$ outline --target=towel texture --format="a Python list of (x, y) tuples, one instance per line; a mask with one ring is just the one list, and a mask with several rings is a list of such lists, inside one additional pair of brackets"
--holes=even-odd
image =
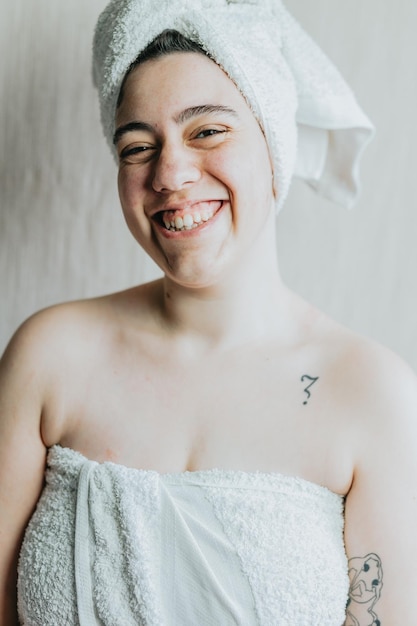
[(343, 498), (320, 486), (301, 479), (278, 474), (215, 470), (167, 474), (129, 468), (113, 463), (97, 463), (72, 450), (55, 446), (49, 451), (46, 485), (35, 513), (27, 529), (20, 556), (18, 588), (21, 626), (283, 626), (339, 626), (344, 622), (348, 588), (347, 562), (343, 539)]
[(349, 208), (354, 202), (358, 191), (358, 163), (361, 152), (373, 133), (373, 127), (358, 105), (352, 92), (337, 70), (289, 13), (280, 0), (116, 0), (112, 0), (99, 18), (94, 39), (93, 78), (99, 94), (104, 133), (112, 150), (116, 104), (123, 77), (131, 64), (145, 47), (165, 29), (174, 29), (200, 44), (231, 78), (246, 99), (265, 134), (273, 160), (278, 209), (282, 207), (294, 173), (305, 180), (323, 195)]

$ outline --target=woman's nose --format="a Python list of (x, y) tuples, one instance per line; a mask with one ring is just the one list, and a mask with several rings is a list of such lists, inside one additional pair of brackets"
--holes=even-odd
[(168, 191), (169, 192), (181, 190), (191, 184), (196, 182), (200, 179), (201, 173), (196, 160), (196, 155), (189, 151), (184, 147), (163, 146), (156, 162), (153, 174), (152, 186), (155, 191), (160, 192)]

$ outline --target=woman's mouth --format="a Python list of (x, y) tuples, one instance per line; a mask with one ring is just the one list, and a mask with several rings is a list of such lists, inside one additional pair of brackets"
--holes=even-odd
[(206, 201), (198, 202), (186, 208), (168, 210), (159, 212), (156, 216), (157, 221), (167, 230), (174, 232), (189, 231), (200, 227), (210, 221), (222, 207), (224, 203), (221, 199), (214, 201)]

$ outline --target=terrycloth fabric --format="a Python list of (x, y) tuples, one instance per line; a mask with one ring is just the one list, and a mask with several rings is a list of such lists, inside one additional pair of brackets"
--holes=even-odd
[(340, 626), (344, 621), (348, 586), (347, 565), (343, 540), (343, 498), (322, 487), (304, 480), (277, 474), (214, 470), (161, 475), (154, 471), (142, 471), (111, 463), (98, 464), (69, 449), (55, 446), (49, 450), (46, 486), (26, 533), (20, 556), (18, 586), (20, 619), (23, 626), (259, 626)]
[(265, 133), (273, 161), (277, 193), (277, 210), (282, 207), (294, 172), (325, 196), (345, 206), (353, 205), (358, 191), (358, 164), (361, 153), (373, 133), (373, 127), (358, 105), (353, 94), (336, 69), (290, 15), (280, 0), (132, 0), (112, 0), (98, 19), (94, 40), (93, 78), (99, 92), (104, 133), (113, 151), (114, 119), (118, 94), (125, 73), (141, 51), (164, 29), (175, 29), (187, 37), (198, 42), (226, 72), (244, 96)]

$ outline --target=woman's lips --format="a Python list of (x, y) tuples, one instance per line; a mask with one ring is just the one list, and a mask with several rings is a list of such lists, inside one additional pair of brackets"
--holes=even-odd
[(194, 230), (202, 227), (213, 218), (224, 205), (224, 200), (213, 200), (209, 201), (202, 201), (194, 203), (185, 207), (167, 209), (156, 214), (157, 223), (161, 226), (166, 233), (175, 233)]

